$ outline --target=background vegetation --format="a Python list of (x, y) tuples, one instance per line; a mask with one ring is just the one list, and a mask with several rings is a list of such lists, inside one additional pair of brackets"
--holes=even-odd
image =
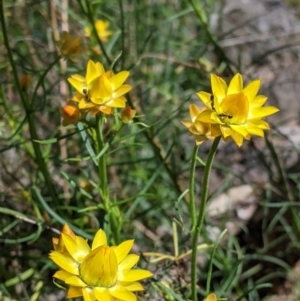
[[(194, 142), (180, 122), (188, 117), (188, 104), (198, 102), (195, 92), (209, 89), (209, 72), (229, 78), (236, 72), (244, 72), (230, 62), (218, 44), (218, 33), (210, 25), (214, 16), (220, 14), (223, 3), (219, 0), (191, 1), (121, 1), (9, 1), (1, 0), (10, 47), (18, 75), (28, 74), (31, 78), (31, 85), (25, 92), (32, 103), (30, 107), (24, 107), (17, 89), (2, 31), (0, 49), (1, 86), (0, 94), (0, 300), (65, 300), (65, 293), (53, 284), (52, 277), (56, 266), (47, 258), (52, 247), (51, 238), (57, 235), (65, 222), (73, 226), (77, 233), (90, 239), (99, 227), (105, 228), (105, 213), (99, 208), (98, 175), (89, 152), (89, 142), (81, 126), (62, 128), (59, 107), (64, 106), (73, 92), (66, 80), (73, 73), (83, 74), (88, 60), (100, 61), (108, 67), (113, 60), (117, 70), (130, 70), (129, 83), (134, 87), (127, 100), (137, 111), (139, 123), (125, 127), (109, 151), (108, 168), (111, 197), (118, 204), (122, 217), (122, 239), (135, 238), (135, 253), (156, 252), (173, 255), (174, 224), (177, 224), (179, 253), (184, 253), (191, 248), (186, 190), (188, 186), (190, 160)], [(272, 140), (277, 131), (270, 131), (262, 148), (256, 138), (239, 149), (231, 142), (222, 145), (217, 155), (211, 180), (211, 199), (236, 186), (246, 184), (253, 187), (258, 206), (253, 217), (234, 234), (227, 233), (214, 251), (212, 247), (204, 248), (199, 255), (199, 300), (205, 297), (205, 288), (210, 262), (213, 268), (211, 289), (220, 298), (231, 300), (260, 300), (274, 294), (286, 294), (289, 289), (293, 300), (299, 298), (299, 279), (294, 268), (299, 257), (299, 169), (288, 170)], [(155, 276), (146, 283), (146, 291), (138, 298), (146, 300), (188, 300), (190, 278), (189, 255), (180, 260), (163, 260), (153, 264), (148, 256), (143, 256), (140, 265), (152, 270)], [(63, 29), (81, 38), (87, 51), (78, 57), (77, 61), (59, 60), (56, 43)], [(207, 218), (201, 243), (213, 245), (221, 231), (228, 227), (228, 222), (239, 223), (232, 211), (215, 219)], [(107, 20), (113, 33), (103, 44), (107, 57), (102, 53), (97, 36), (85, 37), (85, 29), (98, 19)], [(250, 181), (246, 171), (254, 165), (262, 165), (267, 175), (264, 185)], [(196, 191), (199, 202), (203, 167), (199, 162), (196, 172)], [(205, 161), (210, 145), (208, 141), (200, 147), (199, 157)], [(157, 283), (162, 280), (167, 282), (176, 296), (164, 291)], [(45, 162), (49, 179), (46, 179), (40, 160)], [(289, 1), (298, 9), (298, 1)], [(36, 154), (36, 148), (40, 149), (40, 159)], [(245, 166), (242, 171), (235, 166)], [(29, 124), (34, 121), (34, 129)]]

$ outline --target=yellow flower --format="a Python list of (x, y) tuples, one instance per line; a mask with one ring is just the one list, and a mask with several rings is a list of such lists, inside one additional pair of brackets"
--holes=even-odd
[(74, 36), (70, 35), (65, 31), (63, 31), (62, 34), (61, 39), (56, 43), (63, 57), (71, 59), (72, 61), (76, 61), (75, 57), (80, 54), (81, 54), (86, 51), (85, 50), (85, 49), (81, 47), (82, 40), (79, 38), (75, 38)]
[[(211, 112), (206, 108), (202, 108), (201, 111), (196, 105), (192, 104), (189, 107), (191, 120), (183, 120), (182, 123), (189, 129), (190, 133), (194, 135), (196, 139), (196, 145), (200, 145), (202, 143), (206, 140), (212, 139), (216, 136), (220, 135), (221, 133), (219, 129), (219, 126), (214, 124), (209, 123), (205, 123), (198, 120), (202, 118), (203, 115), (207, 116), (206, 115)], [(212, 136), (212, 130), (213, 132), (215, 136)]]
[(136, 114), (136, 110), (131, 109), (131, 106), (130, 108), (129, 106), (122, 110), (122, 111), (120, 115), (121, 119), (124, 122), (122, 123), (128, 124), (133, 122), (133, 118), (134, 118)]
[(68, 80), (70, 83), (77, 91), (73, 100), (79, 102), (79, 109), (88, 109), (93, 114), (100, 112), (107, 114), (112, 114), (112, 108), (125, 108), (126, 98), (122, 96), (133, 88), (129, 85), (123, 85), (129, 75), (129, 71), (122, 71), (116, 74), (115, 74), (110, 70), (105, 72), (103, 65), (99, 63), (95, 63), (89, 59), (85, 78), (77, 74), (71, 76)]
[[(201, 91), (196, 94), (209, 109), (209, 113), (204, 114), (197, 120), (208, 123), (219, 124), (223, 139), (227, 140), (230, 136), (238, 146), (242, 145), (244, 139), (250, 140), (250, 135), (264, 136), (264, 130), (270, 129), (268, 123), (262, 120), (261, 118), (275, 113), (279, 111), (278, 108), (272, 106), (266, 107), (262, 107), (268, 97), (261, 95), (257, 95), (261, 85), (261, 81), (258, 79), (252, 81), (243, 89), (243, 80), (241, 75), (237, 74), (233, 77), (228, 86), (223, 79), (213, 74), (211, 76), (212, 94)], [(211, 134), (216, 137), (214, 133)]]
[(53, 277), (61, 280), (70, 286), (67, 297), (72, 298), (83, 296), (84, 301), (94, 301), (98, 300), (117, 301), (123, 300), (130, 301), (136, 301), (138, 297), (132, 292), (141, 291), (145, 288), (137, 281), (153, 276), (150, 271), (141, 269), (132, 269), (139, 260), (139, 256), (135, 254), (128, 254), (133, 245), (133, 240), (127, 240), (117, 246), (108, 247), (106, 235), (102, 229), (98, 230), (90, 247), (85, 239), (75, 235), (69, 227), (65, 225), (59, 239), (53, 241), (55, 250), (51, 252), (49, 256), (61, 269), (55, 273)]
[[(107, 42), (109, 36), (111, 36), (113, 32), (109, 30), (108, 29), (109, 25), (109, 21), (105, 21), (100, 19), (95, 22), (95, 26), (99, 39), (104, 42)], [(88, 37), (92, 36), (91, 35), (91, 28), (87, 27), (85, 29), (85, 35)]]
[(62, 107), (60, 111), (63, 118), (62, 125), (65, 126), (72, 124), (76, 126), (79, 120), (83, 118), (83, 114), (79, 109), (73, 102), (72, 100), (69, 100), (66, 106)]

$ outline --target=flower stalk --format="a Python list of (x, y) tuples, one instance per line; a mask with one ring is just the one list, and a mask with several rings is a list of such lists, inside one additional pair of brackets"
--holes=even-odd
[(190, 170), (189, 192), (189, 201), (190, 209), (189, 207), (190, 212), (192, 228), (192, 233), (194, 232), (196, 224), (196, 219), (195, 200), (195, 172), (197, 160), (197, 155), (199, 147), (199, 145), (195, 144), (192, 156), (192, 160)]
[[(120, 216), (118, 207), (113, 205), (110, 200), (109, 191), (107, 171), (107, 161), (106, 154), (105, 152), (98, 158), (98, 171), (100, 182), (100, 192), (101, 198), (105, 212), (108, 214), (109, 219), (109, 223), (115, 244), (119, 243), (120, 238), (119, 235), (120, 223), (119, 218)], [(105, 146), (105, 144), (103, 132), (104, 118), (103, 114), (99, 114), (101, 115), (96, 115), (96, 130), (97, 150), (98, 155)]]
[(192, 271), (191, 280), (191, 285), (192, 301), (198, 301), (197, 294), (197, 254), (198, 238), (201, 233), (202, 227), (203, 225), (205, 209), (207, 201), (209, 188), (209, 184), (210, 174), (214, 157), (219, 143), (221, 138), (220, 136), (215, 138), (209, 153), (205, 167), (203, 180), (202, 184), (202, 188), (200, 208), (195, 227), (194, 226), (192, 245), (192, 254), (191, 267)]

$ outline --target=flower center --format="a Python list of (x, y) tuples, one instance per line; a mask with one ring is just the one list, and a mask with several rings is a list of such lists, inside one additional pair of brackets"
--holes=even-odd
[(82, 279), (88, 286), (93, 287), (104, 287), (108, 288), (114, 286), (117, 280), (118, 266), (117, 259), (115, 253), (113, 249), (105, 245), (104, 245), (95, 249), (88, 254), (84, 259), (80, 267), (80, 275)]
[(247, 121), (249, 110), (249, 103), (246, 94), (242, 91), (240, 92), (235, 94), (231, 94), (224, 97), (221, 101), (219, 105), (214, 104), (215, 111), (218, 117), (222, 123), (229, 124), (234, 125), (232, 124), (239, 125), (243, 124)]

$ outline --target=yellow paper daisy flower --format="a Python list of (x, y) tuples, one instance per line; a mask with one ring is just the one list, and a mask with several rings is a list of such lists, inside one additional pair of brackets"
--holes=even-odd
[[(109, 25), (109, 21), (105, 21), (100, 19), (95, 22), (95, 27), (100, 40), (103, 42), (107, 42), (109, 37), (111, 36), (113, 32), (108, 29)], [(87, 27), (85, 29), (85, 35), (88, 37), (92, 36), (91, 35), (91, 28)]]
[[(233, 77), (228, 86), (223, 79), (213, 74), (211, 76), (212, 94), (202, 91), (197, 93), (198, 96), (209, 110), (198, 119), (200, 121), (219, 125), (223, 139), (227, 140), (230, 136), (238, 146), (242, 145), (244, 139), (250, 140), (250, 135), (264, 136), (264, 130), (270, 129), (268, 123), (262, 120), (263, 117), (274, 114), (280, 110), (274, 106), (262, 107), (268, 98), (262, 95), (257, 95), (261, 85), (261, 81), (258, 79), (252, 81), (245, 87), (243, 87), (243, 80), (241, 75), (237, 74)], [(211, 134), (216, 137), (214, 133)]]
[(109, 247), (107, 243), (106, 233), (102, 230), (98, 230), (90, 247), (84, 238), (75, 235), (69, 227), (65, 225), (61, 233), (60, 238), (53, 240), (54, 249), (49, 256), (61, 269), (55, 273), (53, 277), (61, 280), (70, 286), (67, 297), (72, 298), (83, 296), (85, 301), (94, 301), (98, 300), (105, 301), (137, 301), (136, 295), (132, 292), (141, 291), (145, 288), (137, 281), (153, 276), (150, 271), (141, 269), (132, 269), (139, 260), (139, 256), (135, 254), (128, 254), (133, 245), (133, 240), (127, 240), (117, 246)]
[(73, 100), (79, 102), (79, 109), (88, 109), (93, 114), (100, 112), (107, 114), (112, 114), (112, 108), (124, 108), (126, 103), (126, 99), (123, 95), (130, 91), (133, 88), (129, 85), (124, 84), (129, 75), (129, 71), (122, 71), (116, 74), (115, 74), (110, 70), (106, 71), (101, 63), (95, 63), (89, 59), (85, 78), (77, 74), (71, 76), (68, 80), (72, 86), (77, 90)]

